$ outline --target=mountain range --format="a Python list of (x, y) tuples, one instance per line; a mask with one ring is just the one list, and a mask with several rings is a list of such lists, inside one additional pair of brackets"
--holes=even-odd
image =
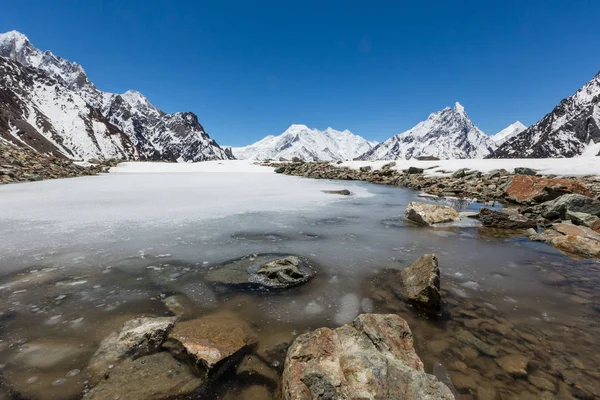
[(230, 152), (222, 148), (205, 132), (196, 115), (190, 112), (165, 113), (153, 105), (141, 93), (131, 90), (119, 95), (99, 90), (89, 79), (81, 66), (57, 56), (49, 51), (43, 52), (33, 46), (26, 36), (16, 31), (0, 34), (0, 137), (19, 146), (29, 147), (41, 153), (76, 159), (107, 158), (177, 161), (198, 161), (235, 158)]
[(304, 125), (294, 124), (280, 135), (276, 136), (270, 135), (251, 145), (243, 147), (232, 148), (233, 153), (237, 159), (261, 160), (272, 159), (277, 160), (281, 158), (290, 159), (296, 157), (306, 161), (326, 161), (351, 160), (361, 155), (376, 146), (377, 142), (368, 141), (362, 137), (354, 134), (348, 130), (340, 131), (330, 128), (323, 130), (311, 129)]
[(23, 33), (12, 31), (0, 35), (0, 138), (18, 146), (30, 148), (40, 153), (75, 159), (114, 158), (133, 160), (155, 160), (187, 162), (241, 158), (252, 160), (273, 159), (297, 157), (307, 161), (366, 160), (407, 159), (426, 156), (441, 158), (532, 158), (565, 157), (596, 155), (600, 150), (600, 73), (570, 97), (563, 100), (547, 115), (529, 128), (517, 121), (495, 135), (489, 137), (473, 123), (460, 103), (436, 112), (412, 128), (381, 143), (370, 141), (347, 130), (341, 131), (329, 128), (322, 131), (298, 124), (292, 125), (280, 135), (267, 137), (249, 146), (230, 148), (221, 147), (205, 132), (196, 115), (190, 112), (166, 113), (153, 105), (145, 96), (133, 89), (121, 94), (100, 91), (90, 80), (81, 66), (46, 51), (35, 48)]

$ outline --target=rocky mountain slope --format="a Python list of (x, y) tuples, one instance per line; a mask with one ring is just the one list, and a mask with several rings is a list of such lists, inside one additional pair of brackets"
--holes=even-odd
[(421, 122), (411, 129), (395, 136), (378, 145), (361, 156), (360, 160), (382, 160), (409, 159), (422, 156), (432, 156), (442, 159), (482, 158), (489, 154), (496, 147), (494, 141), (473, 124), (467, 115), (462, 105), (457, 102), (453, 108), (448, 107), (440, 111), (431, 114), (427, 120)]
[(592, 80), (587, 83), (573, 95), (561, 101), (553, 110), (539, 121), (518, 135), (508, 140), (497, 149), (489, 158), (540, 158), (573, 157), (583, 155), (600, 155), (600, 101), (600, 72)]
[(155, 107), (139, 92), (131, 91), (121, 94), (102, 92), (92, 83), (81, 66), (56, 56), (49, 51), (43, 52), (34, 47), (24, 35), (16, 31), (0, 34), (0, 137), (22, 147), (28, 147), (41, 153), (77, 159), (102, 158), (141, 159), (173, 161), (197, 161), (234, 158), (232, 154), (222, 148), (204, 131), (195, 114), (187, 112), (168, 114)]
[(502, 145), (505, 142), (516, 136), (528, 128), (518, 120), (514, 123), (509, 125), (509, 126), (492, 136), (491, 137), (498, 146)]
[(377, 143), (369, 141), (347, 130), (340, 131), (330, 128), (320, 131), (316, 129), (311, 129), (304, 125), (291, 125), (285, 132), (277, 136), (270, 135), (255, 143), (245, 147), (231, 148), (236, 158), (253, 160), (276, 159), (283, 158), (290, 159), (297, 157), (305, 161), (324, 161), (351, 160), (372, 149)]

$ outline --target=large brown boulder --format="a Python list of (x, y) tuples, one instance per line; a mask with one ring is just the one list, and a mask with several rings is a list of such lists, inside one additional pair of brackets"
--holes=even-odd
[(591, 191), (580, 183), (573, 179), (561, 178), (546, 178), (534, 176), (520, 175), (515, 175), (505, 193), (508, 199), (517, 203), (538, 203), (548, 201), (569, 193), (575, 193), (587, 196), (593, 196)]
[(411, 302), (423, 307), (434, 310), (439, 310), (442, 303), (440, 289), (440, 271), (438, 265), (438, 260), (436, 254), (426, 254), (421, 257), (410, 266), (401, 271), (398, 275), (399, 284), (394, 287), (394, 290), (397, 295)]
[(454, 399), (452, 391), (435, 377), (424, 372), (423, 364), (414, 349), (411, 330), (405, 320), (394, 314), (361, 314), (352, 323), (335, 329), (323, 328), (298, 336), (287, 353), (282, 381), (282, 400), (378, 399), (439, 400)]
[(174, 327), (163, 346), (173, 353), (177, 359), (185, 361), (193, 367), (197, 375), (201, 377), (216, 377), (242, 359), (244, 355), (250, 351), (256, 343), (256, 337), (249, 325), (245, 323), (241, 317), (230, 312), (219, 312), (199, 318), (178, 323)]
[(418, 224), (428, 226), (440, 223), (451, 222), (460, 220), (460, 216), (458, 212), (452, 208), (448, 206), (428, 204), (429, 203), (414, 202), (410, 202), (405, 211), (405, 216), (408, 220)]

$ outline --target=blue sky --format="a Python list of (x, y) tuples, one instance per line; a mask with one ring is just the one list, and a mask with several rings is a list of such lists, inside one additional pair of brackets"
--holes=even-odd
[(281, 133), (293, 122), (319, 128), (348, 129), (367, 138), (380, 141), (412, 127), (431, 113), (460, 100), (477, 126), (491, 135), (518, 119), (527, 125), (536, 122), (562, 99), (573, 93), (600, 70), (600, 1), (564, 1), (544, 0), (383, 2), (375, 1), (220, 1), (32, 1), (4, 1), (0, 15), (0, 32), (15, 29), (25, 33), (35, 46), (82, 64), (92, 81), (102, 90), (120, 93), (133, 88), (145, 94), (153, 104), (166, 111), (194, 111), (210, 135), (223, 145), (244, 145), (268, 135)]

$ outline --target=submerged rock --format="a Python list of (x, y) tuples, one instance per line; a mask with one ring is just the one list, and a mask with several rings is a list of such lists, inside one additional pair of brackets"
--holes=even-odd
[(113, 370), (96, 386), (83, 396), (83, 399), (90, 400), (118, 399), (137, 400), (147, 400), (173, 398), (188, 395), (199, 389), (204, 381), (195, 376), (187, 366), (177, 361), (167, 351), (147, 356), (133, 360), (129, 359), (125, 361)]
[(438, 260), (436, 254), (428, 254), (422, 256), (409, 267), (401, 271), (398, 276), (400, 282), (394, 289), (395, 293), (399, 296), (409, 301), (433, 310), (437, 310), (441, 309), (440, 277), (440, 271), (438, 265)]
[(391, 314), (361, 314), (352, 323), (335, 329), (323, 328), (301, 335), (294, 341), (287, 354), (282, 382), (282, 400), (340, 399), (382, 399), (437, 400), (454, 399), (452, 392), (434, 376), (425, 373), (420, 359), (414, 350), (412, 336), (409, 326), (401, 317)]
[(61, 366), (67, 366), (71, 364), (74, 366), (78, 365), (77, 361), (82, 359), (86, 355), (89, 357), (93, 350), (77, 341), (67, 339), (51, 338), (44, 338), (25, 343), (18, 348), (18, 352), (8, 360), (10, 364), (16, 365), (20, 367), (51, 371), (56, 369)]
[(200, 318), (178, 323), (171, 332), (163, 346), (173, 353), (176, 358), (187, 362), (194, 367), (195, 372), (201, 377), (218, 376), (228, 368), (240, 361), (243, 356), (250, 351), (256, 343), (256, 337), (251, 328), (238, 316), (229, 312), (220, 312)]
[(510, 214), (493, 210), (486, 208), (480, 208), (479, 218), (483, 226), (504, 229), (523, 229), (536, 228), (538, 223), (519, 214)]
[(300, 285), (306, 283), (315, 275), (315, 271), (307, 261), (297, 256), (291, 256), (275, 258), (271, 255), (256, 256), (258, 257), (249, 256), (229, 262), (218, 267), (208, 273), (205, 279), (209, 282), (244, 289), (284, 289)]
[(460, 220), (460, 216), (456, 210), (447, 206), (416, 202), (410, 202), (405, 212), (405, 217), (409, 220), (418, 224), (428, 226), (440, 223), (458, 221)]
[(520, 354), (510, 354), (497, 359), (496, 361), (499, 366), (506, 372), (513, 376), (518, 377), (523, 377), (527, 375), (527, 366), (529, 361), (528, 358)]
[(497, 357), (497, 352), (496, 348), (482, 341), (469, 332), (461, 329), (457, 331), (454, 335), (456, 339), (463, 343), (473, 347), (481, 353), (491, 357)]
[(352, 193), (347, 189), (343, 189), (341, 190), (323, 190), (324, 193), (331, 194), (336, 194), (341, 195), (348, 196)]
[(157, 352), (173, 327), (175, 321), (175, 317), (168, 317), (152, 318), (144, 317), (130, 320), (126, 322), (120, 332), (115, 333), (104, 339), (88, 365), (88, 370), (96, 377), (103, 375), (109, 368), (112, 365), (128, 357), (132, 359)]

